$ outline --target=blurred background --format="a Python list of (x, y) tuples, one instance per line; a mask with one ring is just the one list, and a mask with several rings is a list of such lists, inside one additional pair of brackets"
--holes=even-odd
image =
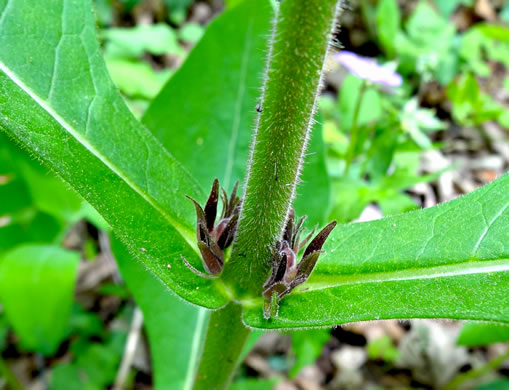
[[(322, 137), (326, 149), (327, 167), (332, 185), (329, 218), (342, 222), (365, 221), (434, 205), (468, 193), (507, 172), (509, 165), (509, 3), (503, 0), (353, 0), (346, 3), (326, 65), (325, 87), (320, 99), (315, 137)], [(101, 217), (41, 164), (11, 142), (0, 131), (0, 353), (0, 389), (152, 389), (153, 369), (142, 316), (119, 272), (108, 244), (108, 227)], [(318, 389), (509, 389), (509, 326), (426, 320), (381, 321), (291, 333), (271, 332), (263, 335), (245, 359), (237, 375), (235, 389), (313, 390)], [(109, 72), (134, 114), (140, 118), (156, 95), (183, 63), (215, 17), (243, 0), (110, 0), (95, 0), (98, 33)], [(39, 295), (45, 295), (44, 306), (31, 304)]]

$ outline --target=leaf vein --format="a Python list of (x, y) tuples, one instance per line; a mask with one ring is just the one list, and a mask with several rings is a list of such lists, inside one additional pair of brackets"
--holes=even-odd
[(2, 25), (6, 15), (7, 15), (8, 11), (7, 11), (10, 6), (10, 4), (13, 2), (8, 0), (7, 0), (4, 8), (0, 14), (0, 26)]
[(496, 214), (494, 216), (489, 222), (484, 230), (481, 234), (475, 246), (473, 251), (472, 258), (476, 258), (477, 254), (478, 251), (483, 241), (488, 233), (490, 229), (496, 221), (509, 207), (509, 203), (504, 207)]
[(61, 29), (59, 39), (57, 44), (54, 50), (54, 58), (52, 72), (50, 79), (49, 89), (47, 97), (47, 101), (51, 101), (52, 96), (56, 82), (58, 62), (59, 54), (64, 35), (64, 24), (65, 16), (64, 18), (66, 3), (68, 2), (62, 1), (61, 23), (60, 25)]
[(81, 134), (75, 129), (50, 106), (49, 102), (40, 97), (33, 91), (7, 67), (4, 63), (0, 61), (0, 71), (4, 72), (8, 78), (29, 96), (45, 111), (68, 133), (78, 142), (92, 154), (96, 157), (110, 169), (131, 188), (139, 195), (165, 219), (180, 233), (184, 240), (188, 242), (190, 246), (194, 248), (194, 242), (190, 241), (191, 237), (194, 237), (194, 233), (182, 225), (164, 210), (149, 194), (144, 191), (134, 182), (127, 177), (122, 171), (97, 149)]

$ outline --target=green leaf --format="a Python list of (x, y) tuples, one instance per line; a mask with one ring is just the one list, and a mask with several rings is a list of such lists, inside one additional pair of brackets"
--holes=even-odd
[(477, 27), (482, 34), (488, 38), (499, 41), (504, 42), (509, 42), (509, 28), (502, 25), (483, 23)]
[[(37, 164), (26, 157), (11, 143), (5, 134), (0, 133), (0, 254), (22, 243), (29, 242), (49, 243), (54, 242), (64, 228), (62, 221), (38, 209), (35, 199), (32, 199), (31, 188), (33, 183), (29, 186), (23, 174), (23, 169), (27, 163)], [(47, 183), (52, 182), (53, 177), (47, 176)], [(58, 212), (63, 213), (64, 208), (60, 208)], [(46, 182), (42, 189), (47, 190)], [(64, 185), (59, 182), (60, 187)]]
[(470, 347), (477, 346), (484, 346), (495, 343), (503, 343), (509, 341), (509, 325), (505, 324), (486, 323), (478, 322), (473, 322), (467, 323), (462, 327), (457, 343), (458, 345), (462, 345)]
[(156, 55), (171, 54), (175, 54), (181, 56), (185, 55), (184, 51), (179, 45), (177, 39), (177, 34), (168, 24), (154, 24), (150, 25), (142, 24), (131, 28), (112, 28), (104, 30), (103, 34), (106, 41), (105, 56), (110, 58), (117, 57), (130, 57), (139, 58), (146, 52)]
[(308, 227), (313, 227), (317, 225), (322, 225), (327, 222), (327, 217), (330, 212), (331, 196), (331, 182), (330, 177), (327, 172), (325, 147), (323, 139), (323, 128), (319, 117), (311, 135), (307, 152), (308, 156), (306, 160), (301, 178), (301, 183), (297, 188), (297, 194), (293, 206), (298, 216), (307, 216), (306, 223)]
[[(203, 184), (209, 186), (217, 176), (227, 191), (231, 190), (236, 180), (243, 180), (255, 118), (257, 101), (259, 97), (266, 51), (266, 37), (273, 11), (268, 1), (247, 0), (225, 12), (210, 24), (204, 36), (191, 53), (184, 64), (170, 80), (148, 109), (142, 121), (172, 154)], [(325, 155), (320, 126), (316, 125), (313, 133), (303, 174), (302, 183), (297, 190), (296, 212), (300, 215), (308, 215), (310, 225), (323, 223), (329, 201), (329, 183), (325, 163)]]
[(281, 378), (276, 378), (274, 379), (241, 379), (235, 382), (231, 385), (230, 390), (273, 390), (278, 383), (280, 382)]
[(0, 313), (0, 350), (1, 352), (5, 348), (8, 334), (9, 326), (7, 321), (4, 315)]
[[(339, 96), (339, 102), (340, 121), (342, 129), (346, 132), (351, 130), (355, 110), (364, 81), (351, 74), (344, 79)], [(361, 106), (357, 122), (357, 126), (364, 126), (381, 118), (382, 114), (382, 106), (381, 97), (377, 90), (373, 88), (367, 88), (362, 96)]]
[(395, 51), (396, 37), (400, 27), (401, 21), (401, 14), (397, 0), (381, 0), (378, 4), (376, 12), (376, 24), (379, 38), (389, 57), (394, 57)]
[(52, 371), (50, 383), (50, 390), (101, 390), (101, 387), (95, 385), (89, 382), (88, 379), (83, 377), (83, 372), (81, 372), (77, 366), (69, 363), (64, 363), (56, 366)]
[(449, 18), (459, 6), (459, 5), (472, 6), (474, 2), (474, 0), (435, 0), (435, 2), (437, 6), (441, 12), (444, 17)]
[(373, 360), (377, 359), (381, 359), (388, 362), (396, 362), (399, 358), (399, 353), (398, 349), (394, 346), (391, 338), (387, 335), (383, 336), (383, 337), (370, 341), (366, 348), (369, 358)]
[(150, 65), (142, 62), (121, 58), (106, 59), (106, 64), (114, 82), (123, 93), (129, 97), (151, 99), (155, 97), (159, 92), (164, 84), (172, 74), (172, 70), (166, 70), (159, 72), (155, 72)]
[(453, 105), (452, 110), (453, 117), (458, 123), (471, 126), (479, 125), (487, 121), (499, 119), (503, 112), (503, 108), (488, 95), (483, 93), (475, 77), (471, 73), (466, 73), (457, 81), (452, 81), (447, 90), (447, 94)]
[(315, 330), (308, 330), (293, 332), (291, 334), (291, 340), (292, 352), (295, 356), (295, 363), (289, 373), (290, 378), (294, 378), (305, 366), (313, 364), (322, 354), (323, 348), (329, 341), (331, 337), (330, 330), (326, 329), (317, 329)]
[(4, 307), (7, 318), (20, 338), (23, 347), (30, 350), (48, 355), (53, 354), (66, 334), (74, 291), (74, 287), (80, 254), (52, 246), (23, 245), (8, 252), (0, 259), (0, 299)]
[(502, 379), (483, 385), (481, 385), (475, 388), (475, 390), (507, 390), (509, 387), (509, 380), (503, 379)]
[(2, 219), (6, 224), (0, 227), (0, 255), (18, 245), (29, 242), (46, 243), (46, 244), (53, 243), (62, 230), (62, 226), (59, 221), (47, 214), (31, 210), (27, 210), (20, 215), (16, 215), (21, 219), (14, 220), (9, 216), (1, 216)]
[(178, 160), (182, 161), (199, 182), (208, 187), (217, 176), (221, 184), (229, 192), (235, 181), (243, 178), (248, 154), (252, 128), (254, 121), (256, 100), (259, 95), (260, 79), (265, 59), (266, 40), (265, 35), (269, 29), (272, 11), (267, 2), (247, 1), (233, 9), (225, 12), (210, 24), (205, 35), (190, 54), (185, 63), (169, 81), (148, 109), (143, 118), (143, 122)]
[[(4, 213), (8, 215), (12, 223), (25, 224), (34, 220), (32, 219), (41, 213), (48, 214), (48, 220), (50, 215), (59, 221), (54, 223), (49, 223), (50, 227), (59, 222), (60, 233), (71, 223), (75, 222), (82, 218), (86, 218), (102, 227), (106, 224), (100, 221), (100, 216), (67, 185), (8, 139), (4, 133), (0, 133), (0, 161), (2, 168), (0, 175), (5, 175), (6, 179), (5, 185), (0, 185), (0, 216)], [(49, 232), (54, 232), (49, 241), (63, 237), (56, 237), (58, 231), (49, 228)]]
[(420, 0), (414, 11), (408, 19), (405, 27), (406, 33), (401, 33), (397, 35), (395, 46), (400, 63), (399, 70), (405, 73), (416, 73), (426, 81), (433, 77), (443, 85), (449, 82), (457, 72), (457, 55), (454, 41), (456, 36), (455, 26), (446, 19), (440, 16), (428, 1)]
[(95, 336), (102, 336), (104, 333), (104, 325), (101, 319), (99, 318), (98, 313), (93, 312), (89, 312), (82, 308), (79, 304), (75, 302), (72, 308), (69, 323), (69, 334), (76, 334), (80, 336), (90, 337)]
[(195, 245), (193, 207), (184, 195), (189, 195), (204, 202), (205, 196), (198, 184), (191, 176), (131, 114), (109, 77), (95, 35), (95, 27), (90, 1), (68, 0), (49, 5), (38, 1), (0, 1), (0, 128), (47, 163), (100, 213), (136, 257), (159, 278), (179, 294), (195, 303), (210, 307), (219, 307), (228, 301), (219, 283), (200, 278), (187, 269), (179, 255), (184, 255), (191, 264), (201, 264)]
[(324, 251), (311, 278), (295, 292), (281, 301), (278, 317), (269, 321), (264, 320), (261, 304), (246, 308), (244, 319), (249, 326), (260, 328), (287, 328), (332, 325), (357, 321), (394, 318), (445, 318), (483, 320), (509, 322), (509, 297), (506, 292), (509, 287), (509, 240), (507, 228), (509, 220), (509, 174), (462, 198), (431, 208), (370, 222), (337, 226), (324, 245)]
[(200, 25), (196, 23), (186, 23), (178, 32), (178, 38), (185, 42), (195, 43), (200, 40), (204, 33), (204, 28)]
[(202, 342), (209, 319), (209, 312), (205, 309), (190, 305), (176, 296), (131, 256), (122, 244), (118, 240), (114, 240), (112, 247), (121, 273), (142, 311), (148, 336), (154, 373), (155, 389), (162, 389), (176, 388), (184, 390), (191, 389), (200, 358)]
[(170, 14), (170, 20), (174, 23), (178, 25), (185, 21), (188, 9), (193, 2), (193, 0), (164, 0), (164, 2), (167, 6), (169, 10)]
[(127, 336), (124, 331), (116, 331), (110, 335), (106, 341), (102, 343), (87, 343), (81, 351), (73, 351), (77, 358), (71, 363), (66, 363), (58, 365), (53, 369), (50, 382), (50, 390), (99, 390), (104, 389), (113, 383), (119, 367)]

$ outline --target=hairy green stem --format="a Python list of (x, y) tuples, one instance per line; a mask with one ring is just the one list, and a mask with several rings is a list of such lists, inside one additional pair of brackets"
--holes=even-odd
[(316, 101), (320, 91), (322, 69), (327, 53), (331, 32), (335, 24), (338, 0), (283, 0), (277, 12), (269, 51), (259, 115), (256, 126), (244, 192), (244, 200), (240, 216), (238, 231), (233, 247), (231, 259), (224, 268), (224, 280), (234, 290), (234, 294), (240, 299), (260, 296), (263, 284), (269, 275), (271, 263), (270, 246), (280, 239), (296, 190), (305, 155), (306, 147), (314, 120)]
[(232, 302), (229, 305), (219, 310), (212, 313), (210, 318), (202, 355), (193, 390), (220, 390), (228, 388), (232, 378), (235, 369), (239, 363), (240, 357), (251, 330), (244, 325), (241, 320), (241, 306)]
[(348, 149), (346, 155), (346, 164), (344, 174), (344, 176), (347, 176), (356, 151), (359, 135), (360, 130), (358, 124), (358, 120), (364, 94), (366, 90), (366, 83), (367, 82), (363, 81), (360, 88), (354, 112), (350, 134), (351, 134)]

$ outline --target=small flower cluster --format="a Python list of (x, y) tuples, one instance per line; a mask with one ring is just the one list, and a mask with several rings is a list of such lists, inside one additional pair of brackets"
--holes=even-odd
[(286, 225), (282, 240), (276, 243), (272, 248), (272, 274), (263, 286), (263, 294), (266, 299), (264, 314), (266, 318), (277, 316), (279, 302), (283, 297), (292, 292), (294, 288), (303, 283), (309, 278), (315, 266), (322, 251), (322, 246), (337, 223), (336, 220), (330, 223), (318, 233), (305, 250), (301, 260), (298, 264), (296, 260), (298, 252), (308, 243), (314, 233), (314, 230), (301, 241), (300, 239), (305, 218), (304, 216), (295, 224), (295, 214), (292, 208)]
[[(229, 198), (224, 189), (221, 189), (221, 195), (219, 195), (219, 180), (215, 179), (208, 199), (204, 208), (201, 207), (196, 200), (186, 195), (186, 197), (192, 201), (195, 207), (197, 218), (196, 235), (205, 270), (211, 275), (217, 275), (221, 273), (224, 265), (224, 250), (231, 245), (236, 232), (241, 202), (241, 199), (235, 194), (237, 193), (238, 181), (235, 185)], [(215, 223), (219, 196), (221, 196), (223, 207), (219, 221), (216, 225)], [(198, 274), (202, 274), (195, 270), (184, 260), (189, 268)]]

